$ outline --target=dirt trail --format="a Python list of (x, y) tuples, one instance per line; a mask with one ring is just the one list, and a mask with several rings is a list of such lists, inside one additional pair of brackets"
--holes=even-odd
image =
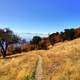
[(38, 57), (38, 61), (36, 71), (36, 75), (35, 76), (36, 80), (42, 80), (43, 76), (43, 72), (42, 65), (43, 61), (41, 56), (39, 54)]

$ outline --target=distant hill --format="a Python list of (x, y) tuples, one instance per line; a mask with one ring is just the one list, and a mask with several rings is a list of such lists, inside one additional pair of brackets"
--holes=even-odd
[(18, 35), (23, 38), (24, 38), (28, 41), (30, 41), (33, 37), (34, 36), (47, 37), (48, 35), (48, 34), (36, 33), (17, 33), (17, 35)]

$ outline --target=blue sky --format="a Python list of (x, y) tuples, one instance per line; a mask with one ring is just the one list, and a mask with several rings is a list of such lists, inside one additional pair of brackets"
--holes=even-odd
[(0, 28), (8, 27), (14, 31), (14, 32), (23, 33), (30, 33), (28, 32), (35, 33), (33, 32), (40, 33), (49, 33), (59, 31), (63, 31), (63, 29), (67, 28), (71, 28), (75, 27), (73, 28), (80, 26), (80, 0), (0, 0)]

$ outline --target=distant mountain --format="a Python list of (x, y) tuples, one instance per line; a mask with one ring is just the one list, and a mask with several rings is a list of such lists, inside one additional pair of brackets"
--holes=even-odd
[(48, 35), (48, 34), (36, 33), (17, 33), (17, 35), (18, 35), (23, 38), (24, 38), (28, 41), (30, 41), (33, 37), (34, 36), (47, 37)]

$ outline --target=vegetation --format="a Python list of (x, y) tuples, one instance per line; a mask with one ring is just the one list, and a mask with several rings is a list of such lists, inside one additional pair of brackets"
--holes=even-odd
[(67, 40), (73, 40), (74, 38), (74, 29), (65, 29), (64, 35), (64, 39)]
[[(26, 40), (23, 39), (23, 45), (22, 45), (19, 47), (17, 47), (13, 50), (15, 55), (12, 55), (8, 56), (6, 60), (1, 58), (0, 59), (0, 80), (36, 80), (40, 74), (41, 78), (38, 79), (40, 79), (42, 78), (46, 80), (80, 80), (80, 48), (79, 50), (80, 44), (80, 39), (75, 39), (80, 37), (80, 28), (76, 28), (78, 29), (65, 29), (64, 32), (58, 32), (50, 34), (49, 37), (43, 38), (42, 38), (38, 36), (34, 36), (30, 43), (26, 44)], [(11, 29), (6, 28), (4, 29), (0, 29), (0, 42), (1, 52), (4, 58), (6, 57), (6, 54), (9, 46), (12, 49), (10, 45), (19, 42), (21, 39), (10, 30)], [(54, 45), (55, 46), (50, 49), (48, 49), (49, 44), (50, 45)], [(30, 50), (35, 50), (33, 49), (45, 49), (43, 50), (38, 50), (33, 51)], [(64, 43), (60, 43), (55, 45), (54, 44), (59, 42), (63, 42), (64, 40)], [(40, 63), (38, 64), (36, 64), (37, 62), (38, 59)], [(17, 52), (21, 53), (22, 51), (22, 54), (15, 54), (15, 53), (19, 53)], [(41, 70), (38, 74), (38, 72), (37, 69)], [(27, 51), (31, 51), (31, 52), (25, 52)], [(37, 68), (36, 67), (36, 66), (40, 66)], [(39, 58), (38, 56), (40, 56), (40, 60)], [(65, 41), (66, 39), (67, 41), (67, 42)], [(36, 75), (37, 74), (39, 75)]]
[(14, 35), (14, 34), (10, 29), (6, 28), (4, 29), (0, 29), (0, 42), (1, 52), (3, 57), (7, 57), (6, 56), (7, 49), (9, 44), (13, 43), (17, 43), (20, 39), (17, 35)]
[(36, 73), (37, 63), (39, 61), (36, 61), (36, 64), (34, 70), (33, 69), (32, 74), (24, 77), (24, 80), (36, 80), (36, 76), (35, 78)]
[(20, 54), (10, 55), (6, 60), (1, 58), (0, 59), (0, 80), (24, 80), (24, 79), (26, 75), (26, 80), (33, 79), (31, 80), (35, 80), (35, 73), (32, 71), (35, 71), (36, 68), (35, 68), (37, 60), (38, 60), (38, 55), (40, 55), (42, 59), (42, 66), (43, 74), (42, 72), (43, 78), (43, 79), (48, 80), (80, 80), (80, 47), (79, 49), (80, 45), (80, 38), (78, 39), (74, 39), (76, 40), (69, 41), (55, 45), (51, 49), (47, 50), (37, 50)]
[(19, 42), (20, 40), (21, 42), (21, 46), (19, 47), (14, 47), (14, 50), (12, 47), (10, 51), (12, 52), (9, 54), (16, 53), (27, 52), (33, 50), (37, 50), (35, 49), (40, 50), (48, 50), (49, 48), (49, 46), (53, 45), (52, 46), (56, 43), (66, 41), (66, 40), (69, 41), (80, 37), (80, 28), (72, 29), (74, 28), (70, 29), (66, 29), (62, 32), (58, 32), (50, 34), (48, 37), (44, 37), (42, 38), (39, 36), (34, 36), (32, 40), (31, 39), (30, 43), (27, 43), (25, 39), (22, 39), (18, 36), (13, 33), (13, 31), (7, 28), (4, 29), (0, 29), (0, 44), (2, 56), (5, 57), (8, 49), (8, 45), (10, 47), (12, 43), (12, 46), (15, 42), (15, 44)]
[(35, 45), (35, 49), (38, 49), (39, 48), (39, 44), (41, 40), (41, 37), (37, 36), (34, 36), (31, 42), (31, 44), (34, 44)]
[(70, 29), (65, 29), (64, 32), (60, 32), (59, 34), (59, 32), (53, 33), (49, 35), (49, 40), (51, 44), (52, 45), (56, 44), (54, 43), (62, 42), (66, 40), (72, 40), (80, 37), (80, 28), (72, 29), (74, 28)]

